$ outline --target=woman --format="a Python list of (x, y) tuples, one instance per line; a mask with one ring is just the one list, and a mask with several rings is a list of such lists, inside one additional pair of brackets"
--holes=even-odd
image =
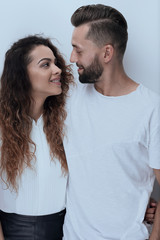
[(4, 67), (1, 79), (0, 102), (0, 132), (1, 136), (0, 165), (0, 214), (2, 230), (5, 239), (14, 240), (28, 240), (33, 239), (42, 240), (61, 240), (63, 235), (62, 228), (65, 212), (65, 197), (67, 177), (67, 166), (65, 154), (63, 146), (64, 126), (64, 121), (66, 116), (65, 105), (69, 85), (73, 80), (70, 67), (66, 65), (64, 59), (56, 48), (49, 39), (34, 35), (21, 39), (15, 43), (6, 53)]

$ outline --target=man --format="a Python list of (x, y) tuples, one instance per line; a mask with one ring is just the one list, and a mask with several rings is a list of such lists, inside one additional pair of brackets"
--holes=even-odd
[[(68, 126), (68, 135), (64, 143), (69, 169), (69, 177), (67, 197), (67, 212), (64, 225), (64, 240), (144, 240), (149, 238), (148, 232), (143, 220), (151, 192), (152, 192), (155, 175), (160, 184), (160, 97), (142, 85), (135, 82), (130, 78), (126, 74), (123, 67), (123, 57), (126, 47), (128, 37), (127, 30), (127, 23), (122, 14), (112, 7), (98, 4), (80, 7), (72, 16), (71, 21), (75, 28), (73, 32), (72, 41), (73, 50), (71, 54), (71, 62), (76, 63), (78, 70), (80, 83), (86, 83), (73, 91), (70, 103), (68, 105), (68, 115), (66, 123)], [(160, 239), (160, 212), (158, 207), (155, 218), (155, 222), (150, 240)]]

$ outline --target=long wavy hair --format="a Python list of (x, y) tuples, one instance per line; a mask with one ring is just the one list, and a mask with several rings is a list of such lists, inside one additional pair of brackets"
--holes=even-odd
[(43, 108), (44, 131), (50, 147), (50, 154), (53, 161), (55, 157), (60, 161), (63, 173), (67, 173), (67, 163), (63, 145), (64, 129), (64, 122), (66, 115), (65, 106), (69, 84), (73, 82), (73, 77), (70, 65), (67, 66), (64, 59), (58, 50), (52, 43), (50, 39), (37, 35), (33, 35), (21, 39), (14, 43), (6, 53), (5, 58), (4, 67), (1, 78), (0, 101), (0, 133), (1, 137), (0, 164), (1, 179), (5, 175), (5, 182), (9, 188), (10, 185), (14, 189), (18, 190), (18, 184), (17, 180), (21, 175), (25, 166), (32, 168), (32, 161), (35, 156), (36, 147), (30, 136), (32, 128), (32, 121), (29, 115), (29, 111), (32, 99), (30, 95), (31, 85), (27, 70), (27, 67), (31, 60), (30, 55), (31, 51), (37, 46), (42, 45), (49, 47), (52, 51), (57, 61), (56, 65), (62, 70), (61, 81), (62, 93), (59, 95), (47, 97), (44, 103)]

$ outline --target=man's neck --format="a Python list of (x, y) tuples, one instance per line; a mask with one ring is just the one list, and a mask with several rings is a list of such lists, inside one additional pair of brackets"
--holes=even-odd
[(114, 70), (109, 72), (108, 69), (106, 73), (105, 70), (102, 76), (95, 84), (95, 89), (102, 94), (106, 96), (120, 96), (128, 94), (134, 91), (135, 91), (138, 86), (138, 84), (132, 80), (132, 79), (127, 76), (123, 69), (120, 70), (122, 71), (118, 71)]

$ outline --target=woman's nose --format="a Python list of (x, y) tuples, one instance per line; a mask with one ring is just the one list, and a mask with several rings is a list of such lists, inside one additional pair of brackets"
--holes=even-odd
[(54, 65), (52, 68), (52, 72), (53, 74), (60, 75), (62, 71), (58, 66)]

